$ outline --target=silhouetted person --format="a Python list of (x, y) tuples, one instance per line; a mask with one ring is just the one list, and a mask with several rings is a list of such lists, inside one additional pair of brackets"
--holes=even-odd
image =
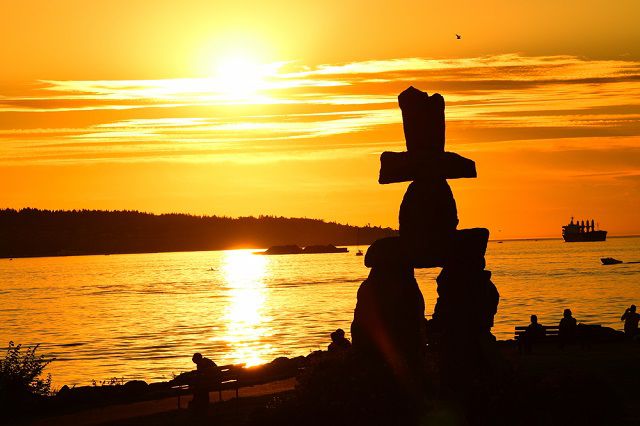
[(531, 323), (527, 327), (522, 337), (522, 341), (524, 348), (525, 352), (530, 353), (532, 350), (533, 344), (541, 340), (545, 336), (545, 332), (544, 328), (538, 321), (537, 315), (530, 315)]
[(559, 332), (560, 346), (562, 347), (566, 344), (575, 342), (576, 336), (577, 327), (577, 323), (576, 319), (572, 317), (572, 313), (570, 309), (564, 309), (563, 317), (560, 321), (559, 326)]
[(329, 352), (343, 352), (347, 350), (351, 347), (351, 342), (345, 338), (345, 333), (343, 329), (338, 329), (331, 333), (331, 338), (332, 342), (329, 344), (328, 349)]
[(633, 337), (638, 334), (638, 326), (640, 319), (640, 315), (636, 311), (636, 305), (632, 305), (626, 309), (624, 313), (621, 317), (621, 321), (625, 321), (624, 326), (624, 331), (627, 337)]
[(539, 323), (538, 324), (538, 320), (537, 315), (531, 315), (530, 320), (532, 321), (531, 322), (527, 328), (527, 333), (537, 339), (544, 337), (545, 333), (543, 326)]
[(195, 353), (192, 358), (197, 367), (193, 385), (193, 399), (190, 404), (190, 407), (197, 410), (205, 410), (209, 403), (209, 391), (212, 385), (219, 381), (219, 371), (215, 362), (208, 358), (204, 357), (199, 353)]

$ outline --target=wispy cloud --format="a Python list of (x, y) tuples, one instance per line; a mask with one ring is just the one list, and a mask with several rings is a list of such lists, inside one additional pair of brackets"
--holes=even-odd
[(382, 145), (402, 145), (401, 117), (397, 105), (396, 95), (409, 85), (443, 93), (447, 101), (447, 130), (450, 145), (560, 138), (640, 136), (640, 63), (633, 61), (598, 61), (569, 56), (527, 57), (514, 54), (486, 57), (442, 60), (415, 58), (369, 61), (309, 68), (290, 63), (278, 65), (278, 69), (262, 79), (253, 92), (234, 93), (214, 79), (65, 81), (43, 80), (33, 89), (18, 95), (0, 96), (0, 156), (4, 163), (75, 161), (217, 161), (252, 161), (252, 153), (261, 152), (260, 161), (272, 161), (282, 158), (282, 154), (306, 156), (324, 151), (345, 156), (379, 151)]

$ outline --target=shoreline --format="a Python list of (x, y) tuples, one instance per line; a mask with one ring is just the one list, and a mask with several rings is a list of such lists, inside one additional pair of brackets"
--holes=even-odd
[[(52, 258), (82, 257), (97, 256), (126, 255), (149, 254), (174, 253), (185, 253), (214, 252), (240, 250), (265, 250), (269, 247), (234, 247), (232, 248), (227, 248), (200, 250), (191, 250), (187, 249), (183, 250), (159, 251), (139, 251), (119, 252), (105, 253), (107, 252), (72, 254), (64, 254), (41, 256), (14, 256), (12, 257), (0, 255), (0, 260)], [(563, 240), (563, 237), (539, 237), (537, 238), (507, 238), (503, 239), (495, 238), (487, 240), (491, 243), (506, 242), (533, 241), (546, 241)], [(613, 239), (639, 238), (640, 235), (632, 234), (634, 235), (608, 235), (606, 240)], [(334, 246), (353, 247), (366, 247), (370, 244), (363, 244), (359, 245), (353, 244), (345, 244), (335, 243)]]
[[(531, 354), (520, 354), (514, 340), (498, 341), (497, 347), (502, 356), (513, 368), (516, 376), (528, 383), (532, 381), (543, 383), (565, 383), (564, 377), (577, 380), (581, 387), (580, 392), (585, 395), (595, 394), (619, 400), (624, 407), (624, 415), (631, 425), (637, 420), (640, 406), (632, 391), (640, 378), (640, 370), (634, 368), (640, 355), (640, 344), (636, 341), (626, 340), (599, 342), (590, 347), (571, 345), (562, 349), (554, 342), (539, 343)], [(57, 404), (50, 405), (30, 419), (29, 424), (45, 425), (72, 424), (79, 425), (100, 424), (192, 424), (193, 411), (185, 409), (191, 397), (191, 391), (185, 391), (181, 396), (180, 408), (178, 408), (178, 394), (158, 393), (118, 399), (74, 401), (68, 398), (62, 399), (58, 396), (49, 397), (52, 401), (58, 399)], [(217, 391), (211, 392), (209, 409), (205, 415), (206, 419), (217, 419), (230, 409), (237, 424), (244, 424), (258, 409), (258, 412), (284, 398), (278, 395), (295, 395), (297, 383), (297, 372), (285, 378), (276, 378), (240, 386), (237, 400), (233, 389), (223, 390), (221, 403)], [(105, 386), (104, 391), (115, 386)], [(541, 394), (541, 399), (550, 396)], [(116, 386), (124, 389), (126, 385)]]
[[(251, 371), (258, 371), (264, 369), (268, 369), (270, 365), (280, 363), (284, 361), (307, 362), (318, 356), (322, 356), (328, 353), (327, 349), (318, 349), (312, 351), (305, 355), (285, 356), (278, 356), (270, 361), (243, 367), (244, 370)], [(185, 370), (178, 373), (172, 373), (174, 378), (170, 380), (152, 382), (139, 378), (131, 378), (125, 381), (126, 375), (117, 375), (113, 376), (117, 386), (131, 382), (144, 382), (150, 385), (156, 385), (169, 382), (184, 374), (193, 370)], [(104, 386), (113, 386), (108, 378), (103, 381), (91, 381), (86, 384), (60, 384), (60, 388), (64, 387), (77, 388), (94, 388)], [(624, 334), (623, 330), (605, 326), (598, 324), (592, 324), (580, 323), (580, 325), (589, 327), (594, 326), (599, 327), (604, 333), (608, 333), (605, 338), (610, 338), (613, 336), (621, 339)], [(515, 346), (518, 342), (513, 338), (500, 340), (496, 338), (494, 343), (501, 347)], [(228, 365), (246, 365), (243, 363), (236, 363)], [(524, 327), (527, 324), (519, 324)], [(96, 383), (107, 383), (98, 385)], [(593, 338), (603, 338), (602, 336)]]

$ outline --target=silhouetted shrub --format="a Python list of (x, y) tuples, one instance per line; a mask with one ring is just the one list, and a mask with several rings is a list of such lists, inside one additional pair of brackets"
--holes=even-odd
[(38, 345), (22, 350), (22, 345), (16, 345), (11, 341), (8, 346), (4, 359), (0, 360), (0, 406), (4, 406), (10, 409), (16, 410), (38, 398), (50, 395), (51, 391), (51, 377), (50, 373), (45, 379), (41, 377), (44, 369), (52, 360), (47, 358), (43, 355), (36, 355)]

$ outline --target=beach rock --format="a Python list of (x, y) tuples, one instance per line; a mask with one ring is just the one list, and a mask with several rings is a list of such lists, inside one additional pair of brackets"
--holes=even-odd
[(357, 292), (357, 302), (351, 327), (354, 354), (370, 360), (375, 359), (381, 360), (400, 381), (410, 381), (412, 373), (420, 366), (424, 345), (424, 301), (411, 267), (394, 265), (393, 267), (372, 267), (369, 276), (362, 284)]
[(624, 341), (626, 337), (624, 332), (600, 325), (578, 323), (576, 333), (579, 341), (587, 344), (590, 343), (596, 343)]
[(122, 387), (122, 392), (129, 396), (139, 395), (144, 393), (148, 391), (148, 385), (145, 381), (139, 380), (134, 380), (126, 382)]
[(241, 379), (243, 383), (248, 384), (262, 383), (293, 377), (298, 373), (298, 369), (306, 363), (306, 358), (301, 356), (295, 358), (279, 357), (268, 363), (244, 368), (241, 373)]
[(418, 180), (441, 179), (474, 178), (477, 177), (475, 162), (452, 152), (434, 153), (422, 151), (404, 152), (387, 152), (382, 153), (380, 159), (381, 165), (378, 182), (381, 184), (386, 184)]
[(163, 381), (161, 382), (153, 382), (148, 384), (148, 389), (150, 393), (153, 392), (157, 392), (168, 391), (170, 390), (172, 385), (167, 381)]
[(453, 238), (458, 222), (456, 204), (448, 183), (443, 179), (435, 179), (426, 181), (415, 181), (410, 184), (401, 203), (399, 215), (399, 233), (402, 244), (409, 253), (411, 264), (417, 268), (426, 268), (442, 266), (451, 250)]
[(445, 105), (444, 98), (439, 94), (435, 94), (431, 96), (411, 86), (400, 94), (398, 98), (399, 105), (402, 111), (403, 125), (407, 149), (409, 151), (419, 151), (440, 152), (444, 151), (445, 139)]

